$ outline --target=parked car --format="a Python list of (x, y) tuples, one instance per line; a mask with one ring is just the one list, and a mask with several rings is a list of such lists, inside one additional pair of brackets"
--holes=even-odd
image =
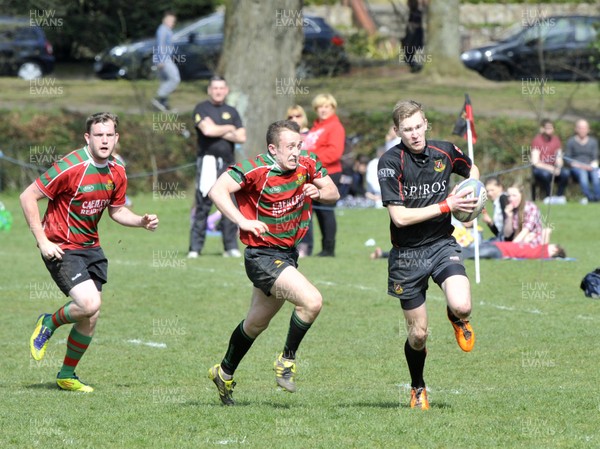
[(39, 78), (53, 71), (55, 60), (52, 46), (46, 38), (44, 31), (38, 26), (32, 25), (29, 19), (25, 18), (4, 17), (0, 16), (0, 75), (16, 76), (28, 80)]
[[(173, 46), (176, 51), (173, 58), (179, 69), (182, 80), (209, 78), (215, 71), (222, 48), (224, 17), (223, 12), (217, 12), (175, 31), (173, 37)], [(303, 77), (322, 75), (332, 75), (348, 72), (350, 67), (349, 61), (344, 48), (344, 40), (324, 19), (312, 16), (304, 16), (304, 33), (305, 39), (301, 62), (297, 70), (298, 76)], [(156, 42), (153, 38), (116, 46), (95, 56), (94, 70), (97, 76), (104, 79), (125, 78), (129, 79), (152, 78), (156, 71), (152, 61), (153, 51)]]
[(464, 52), (461, 56), (461, 60), (467, 68), (474, 70), (484, 77), (492, 80), (499, 81), (538, 78), (567, 81), (600, 79), (600, 50), (592, 44), (597, 42), (600, 25), (600, 16), (589, 16), (574, 15), (538, 18), (515, 34), (496, 43)]

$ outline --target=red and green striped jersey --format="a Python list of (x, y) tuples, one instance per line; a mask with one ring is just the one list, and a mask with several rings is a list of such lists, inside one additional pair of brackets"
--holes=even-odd
[(244, 161), (229, 167), (228, 173), (242, 187), (235, 195), (240, 212), (248, 219), (261, 221), (267, 224), (269, 231), (257, 237), (251, 233), (240, 230), (240, 241), (249, 246), (264, 246), (286, 248), (295, 247), (307, 232), (312, 212), (312, 200), (303, 193), (303, 185), (317, 179), (327, 176), (327, 172), (315, 154), (302, 152), (299, 157), (297, 169), (289, 171), (283, 171), (270, 154), (262, 154), (253, 159)]
[(79, 249), (99, 246), (98, 223), (105, 208), (109, 206), (119, 207), (124, 205), (127, 186), (127, 180), (124, 165), (119, 161), (111, 156), (105, 165), (100, 165), (94, 162), (86, 146), (72, 152), (56, 162), (34, 182), (49, 200), (47, 209), (42, 222), (45, 233), (49, 240), (60, 245), (64, 249)]

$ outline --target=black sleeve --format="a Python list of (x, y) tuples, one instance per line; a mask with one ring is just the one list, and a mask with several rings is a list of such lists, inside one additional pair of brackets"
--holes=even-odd
[(201, 120), (207, 116), (210, 115), (204, 110), (203, 105), (203, 103), (198, 103), (200, 104), (197, 104), (193, 112), (194, 125), (197, 127)]
[(499, 235), (499, 231), (495, 224), (493, 222), (492, 224), (488, 224), (488, 226), (490, 230), (493, 234), (494, 236), (498, 236)]
[(508, 205), (508, 198), (506, 194), (502, 194), (500, 197), (500, 201), (499, 201), (502, 211), (503, 223), (507, 222), (506, 221), (506, 214), (505, 210), (507, 205)]
[[(381, 157), (378, 164), (378, 179), (380, 186), (383, 206), (391, 205), (404, 205), (404, 199), (403, 192), (401, 192), (402, 178), (401, 166), (389, 156), (396, 153), (392, 151), (389, 151)], [(397, 153), (395, 160), (399, 160)]]
[(503, 216), (505, 216), (505, 209), (508, 203), (508, 199), (507, 195), (503, 194), (500, 197), (500, 207), (501, 207), (503, 212)]
[(453, 165), (453, 172), (465, 178), (469, 178), (472, 165), (472, 162), (469, 157), (460, 150), (456, 145), (452, 145), (453, 147), (452, 157)]
[(242, 128), (243, 126), (243, 124), (240, 116), (238, 112), (235, 108), (231, 108), (233, 109), (232, 114), (232, 120), (233, 124), (236, 128)]

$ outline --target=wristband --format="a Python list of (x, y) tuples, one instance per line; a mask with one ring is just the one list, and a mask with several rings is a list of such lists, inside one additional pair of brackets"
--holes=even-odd
[(443, 214), (450, 213), (451, 211), (449, 206), (447, 200), (441, 201), (443, 202), (438, 203), (438, 205), (440, 209), (441, 214)]

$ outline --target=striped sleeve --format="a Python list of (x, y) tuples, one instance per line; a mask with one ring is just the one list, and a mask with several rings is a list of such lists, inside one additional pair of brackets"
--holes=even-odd
[(40, 177), (35, 180), (36, 184), (45, 196), (52, 200), (59, 194), (68, 190), (69, 184), (69, 173), (71, 169), (83, 161), (79, 151), (75, 151), (56, 162), (44, 173)]

